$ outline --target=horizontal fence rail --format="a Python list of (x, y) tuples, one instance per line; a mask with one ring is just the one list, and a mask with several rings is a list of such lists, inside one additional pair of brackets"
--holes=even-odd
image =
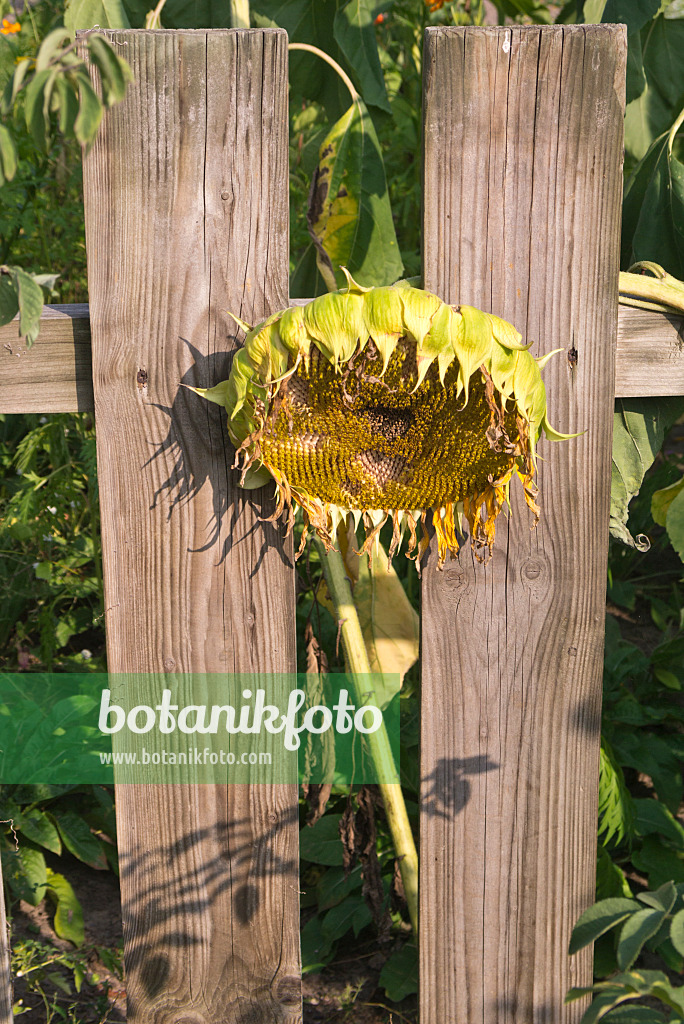
[[(89, 411), (94, 408), (90, 340), (89, 306), (85, 304), (45, 305), (37, 342), (28, 350), (20, 335), (18, 318), (0, 328), (0, 413), (47, 413)], [(620, 398), (684, 395), (684, 317), (621, 305), (618, 312), (615, 397)]]

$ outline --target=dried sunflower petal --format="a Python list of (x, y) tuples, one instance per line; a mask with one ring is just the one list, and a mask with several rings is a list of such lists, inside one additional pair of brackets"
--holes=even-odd
[(427, 521), (431, 522), (438, 538), (439, 566), (459, 551), (458, 531), (466, 520), (477, 557), (492, 553), (497, 515), (508, 502), (510, 481), (517, 475), (536, 522), (535, 445), (542, 431), (553, 441), (567, 437), (551, 429), (546, 419), (546, 394), (540, 371), (548, 356), (535, 361), (510, 323), (471, 307), (446, 305), (436, 296), (402, 281), (391, 287), (362, 288), (347, 274), (348, 288), (275, 314), (249, 331), (227, 382), (197, 393), (225, 407), (244, 486), (259, 486), (268, 474), (277, 482), (278, 504), (274, 518), (287, 514), (291, 529), (294, 506), (302, 508), (305, 520), (331, 546), (348, 510), (366, 526), (366, 551), (388, 518), (394, 522), (392, 548), (395, 552), (408, 528), (408, 554), (419, 560), (428, 545)]

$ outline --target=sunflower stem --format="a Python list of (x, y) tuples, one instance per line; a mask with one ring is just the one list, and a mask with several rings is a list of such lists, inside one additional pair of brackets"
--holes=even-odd
[[(414, 934), (418, 937), (418, 857), (394, 760), (384, 720), (381, 728), (366, 737), (373, 762), (380, 777), (390, 777), (397, 781), (379, 785), (400, 871)], [(337, 616), (346, 661), (357, 703), (373, 702), (373, 692), (369, 694), (367, 678), (372, 675), (368, 655), (343, 558), (338, 550), (327, 551), (322, 541), (316, 536), (313, 541), (320, 556), (327, 585)]]
[[(684, 311), (684, 283), (668, 274), (658, 265), (644, 261), (633, 266), (629, 272), (620, 272), (619, 277), (619, 300), (621, 304), (631, 305), (656, 310), (662, 312), (681, 315)], [(642, 272), (631, 271), (649, 271), (656, 276), (651, 277)]]

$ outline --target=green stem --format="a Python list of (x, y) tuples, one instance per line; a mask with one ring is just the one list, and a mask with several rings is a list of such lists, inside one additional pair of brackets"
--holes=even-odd
[(658, 274), (655, 278), (641, 273), (621, 272), (619, 276), (619, 300), (623, 304), (658, 310), (659, 312), (684, 314), (684, 284), (665, 272), (655, 264), (641, 263), (630, 269), (642, 268)]
[[(379, 776), (397, 780), (379, 785), (398, 861), (414, 934), (418, 937), (418, 857), (387, 732), (383, 721), (381, 728), (367, 737), (370, 753)], [(369, 659), (356, 608), (354, 604), (343, 558), (337, 550), (326, 551), (323, 542), (315, 536), (314, 541), (321, 558), (322, 565), (331, 599), (336, 610), (345, 657), (357, 701), (364, 704), (369, 699), (367, 679), (371, 674)]]

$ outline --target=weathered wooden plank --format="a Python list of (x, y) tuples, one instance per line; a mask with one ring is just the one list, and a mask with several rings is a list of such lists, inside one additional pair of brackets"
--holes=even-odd
[[(93, 409), (90, 345), (89, 311), (87, 304), (44, 307), (39, 340), (31, 350), (27, 350), (18, 333), (18, 319), (0, 328), (0, 413), (83, 411)], [(615, 393), (618, 398), (684, 394), (684, 318), (620, 305), (618, 313)], [(308, 299), (291, 300), (292, 305), (304, 304)], [(15, 360), (17, 355), (23, 359), (19, 365)]]
[(0, 862), (0, 1024), (12, 1024), (13, 1016), (12, 983), (11, 977), (9, 931), (6, 918), (2, 872), (2, 866)]
[(43, 413), (83, 411), (93, 409), (92, 373), (90, 339), (89, 309), (87, 304), (44, 306), (39, 337), (31, 349), (27, 349), (20, 335), (18, 317), (0, 328), (0, 413)]
[(633, 307), (619, 306), (616, 360), (616, 397), (627, 397), (668, 396), (684, 394), (684, 318)]
[(568, 443), (540, 443), (541, 522), (534, 532), (518, 487), (512, 487), (510, 527), (501, 515), (494, 556), (488, 565), (477, 564), (468, 548), (439, 574), (433, 549), (422, 583), (421, 1020), (425, 1024), (555, 1024), (579, 1020), (583, 1006), (562, 1007), (568, 987), (591, 982), (591, 952), (567, 957), (571, 926), (593, 897), (596, 848), (597, 777), (607, 550), (620, 216), (625, 57), (624, 27), (617, 26), (428, 29), (424, 63), (424, 269), (426, 285), (444, 298), (494, 311), (517, 325), (537, 355), (559, 346), (575, 353), (556, 357), (545, 369), (551, 421), (565, 432), (587, 431)]
[[(258, 518), (272, 508), (272, 494), (237, 489), (223, 414), (178, 384), (209, 386), (226, 376), (236, 339), (229, 308), (249, 321), (287, 303), (288, 231), (287, 40), (284, 31), (217, 31), (117, 31), (107, 35), (133, 67), (135, 82), (124, 103), (108, 112), (84, 168), (93, 367), (110, 672), (291, 672), (296, 669), (292, 545)], [(119, 786), (117, 794), (129, 1023), (154, 1024), (301, 1020), (298, 909), (297, 786)]]

